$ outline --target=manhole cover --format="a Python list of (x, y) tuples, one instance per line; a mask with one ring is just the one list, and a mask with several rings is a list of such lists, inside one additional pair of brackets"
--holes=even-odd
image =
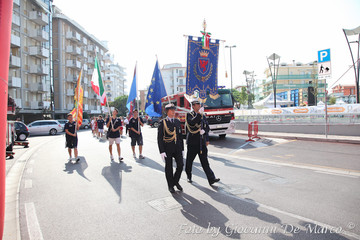
[(241, 185), (226, 185), (222, 187), (218, 187), (221, 188), (219, 189), (227, 193), (234, 195), (242, 195), (250, 193), (253, 190), (249, 188), (249, 187)]
[(188, 205), (188, 202), (182, 199), (175, 200), (173, 197), (167, 197), (163, 198), (154, 200), (148, 202), (149, 205), (155, 209), (161, 212), (178, 208), (180, 208), (185, 205)]

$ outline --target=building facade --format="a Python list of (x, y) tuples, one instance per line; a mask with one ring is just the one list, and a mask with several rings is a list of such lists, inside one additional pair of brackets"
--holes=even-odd
[(341, 85), (339, 84), (332, 88), (332, 92), (331, 96), (332, 96), (336, 97), (337, 101), (337, 102), (342, 101), (346, 103), (353, 104), (357, 103), (356, 102), (356, 89), (354, 85)]
[(46, 0), (13, 0), (13, 11), (11, 35), (11, 43), (8, 86), (9, 96), (15, 101), (17, 117), (26, 122), (45, 117), (51, 117), (53, 105), (51, 91), (52, 80), (53, 81), (51, 59), (52, 18), (51, 9), (52, 1)]
[(110, 102), (114, 101), (116, 98), (125, 95), (125, 90), (127, 86), (125, 85), (126, 81), (125, 76), (126, 76), (125, 69), (118, 64), (114, 64), (114, 56), (108, 53), (104, 57), (105, 66), (104, 71), (105, 71), (104, 86), (106, 92), (107, 100)]
[[(278, 73), (276, 87), (276, 94), (280, 96), (284, 99), (293, 101), (294, 102), (293, 106), (310, 105), (316, 105), (319, 101), (325, 102), (325, 80), (317, 80), (317, 61), (311, 63), (305, 64), (300, 63), (295, 61), (291, 64), (281, 63), (278, 69)], [(271, 75), (269, 67), (265, 70), (266, 80), (262, 85), (264, 97), (268, 96), (273, 91), (273, 87)]]
[(174, 64), (165, 64), (161, 70), (162, 77), (163, 79), (167, 94), (168, 95), (176, 94), (180, 92), (185, 92), (186, 90), (186, 78), (185, 74), (186, 70), (186, 67), (182, 67), (182, 65), (177, 63), (172, 63)]

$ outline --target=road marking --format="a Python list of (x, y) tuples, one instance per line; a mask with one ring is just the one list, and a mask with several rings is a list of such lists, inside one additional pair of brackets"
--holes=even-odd
[(315, 171), (315, 172), (324, 174), (333, 175), (346, 177), (355, 178), (359, 178), (359, 176), (345, 175), (346, 174), (333, 173), (321, 171)]
[(29, 239), (32, 240), (43, 240), (42, 232), (41, 231), (36, 212), (35, 206), (33, 202), (28, 202), (30, 203), (25, 203), (25, 210), (27, 223), (27, 227), (29, 235)]
[(32, 180), (25, 180), (25, 189), (29, 189), (32, 188)]
[(356, 170), (338, 168), (325, 166), (309, 164), (294, 162), (283, 162), (278, 160), (268, 159), (262, 159), (243, 156), (237, 156), (226, 154), (211, 152), (209, 154), (210, 158), (212, 154), (213, 155), (216, 155), (221, 156), (227, 158), (232, 157), (230, 158), (235, 158), (241, 160), (260, 163), (266, 163), (276, 165), (305, 169), (324, 172), (341, 174), (345, 175), (349, 175), (353, 176), (360, 177), (360, 171)]
[[(227, 195), (237, 199), (241, 201), (265, 208), (271, 211), (279, 213), (305, 222), (309, 222), (322, 227), (326, 229), (338, 229), (338, 227), (335, 227), (318, 221), (308, 218), (295, 214), (273, 207), (264, 204), (251, 200), (245, 199), (235, 195), (233, 195), (225, 191), (221, 191)], [(360, 235), (347, 231), (342, 229), (341, 234), (352, 237), (356, 239), (360, 240)]]

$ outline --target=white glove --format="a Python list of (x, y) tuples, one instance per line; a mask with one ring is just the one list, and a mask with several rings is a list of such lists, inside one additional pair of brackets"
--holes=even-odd
[(165, 159), (167, 156), (165, 152), (161, 153), (160, 154), (162, 159), (165, 163)]
[(184, 158), (185, 157), (184, 152), (183, 150), (182, 152), (182, 157)]
[(200, 131), (200, 135), (203, 135), (205, 132), (205, 130), (201, 129)]
[(204, 107), (202, 107), (199, 109), (199, 113), (202, 114), (204, 113)]

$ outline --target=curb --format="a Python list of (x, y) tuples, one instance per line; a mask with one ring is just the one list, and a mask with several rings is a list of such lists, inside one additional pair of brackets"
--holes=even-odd
[[(356, 144), (360, 144), (360, 140), (353, 139), (349, 139), (341, 138), (343, 139), (325, 138), (316, 137), (308, 136), (310, 137), (303, 136), (299, 136), (293, 135), (295, 136), (280, 135), (268, 133), (264, 133), (266, 134), (258, 134), (259, 138), (260, 137), (281, 138), (286, 139), (296, 140), (309, 141), (331, 142), (339, 143)], [(232, 134), (246, 136), (249, 134), (245, 133), (238, 133), (236, 132)]]

